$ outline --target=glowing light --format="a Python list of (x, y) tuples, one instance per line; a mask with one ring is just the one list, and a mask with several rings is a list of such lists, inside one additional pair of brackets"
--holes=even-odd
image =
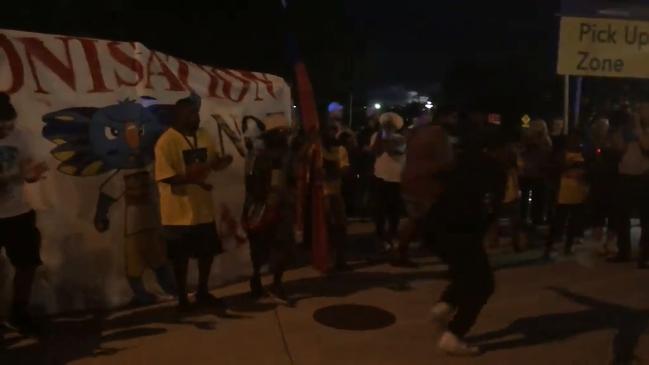
[(383, 106), (379, 103), (375, 103), (374, 106), (374, 107), (376, 110), (380, 110), (382, 107)]
[(432, 109), (434, 106), (431, 104), (427, 104), (426, 103), (425, 108), (430, 109)]

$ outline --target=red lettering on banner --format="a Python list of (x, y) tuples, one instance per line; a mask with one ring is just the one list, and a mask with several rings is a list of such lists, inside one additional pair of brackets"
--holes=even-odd
[(188, 82), (189, 74), (189, 66), (185, 61), (178, 59), (175, 60), (178, 62), (178, 72), (177, 70), (179, 80), (186, 89), (190, 90), (192, 89), (189, 85), (189, 80)]
[(93, 83), (93, 88), (87, 92), (90, 93), (105, 92), (109, 92), (113, 90), (108, 89), (105, 83), (101, 69), (101, 65), (99, 61), (98, 52), (96, 46), (96, 40), (79, 38), (81, 44), (85, 54), (87, 63), (89, 68), (91, 78)]
[[(155, 51), (151, 51), (149, 59), (147, 63), (147, 79), (146, 88), (151, 89), (153, 88), (151, 83), (152, 75), (162, 76), (166, 78), (169, 84), (168, 91), (184, 91), (185, 89), (183, 85), (167, 65), (160, 57)], [(152, 72), (152, 65), (154, 58), (160, 67), (161, 71), (156, 73)]]
[(19, 55), (13, 44), (4, 34), (0, 34), (0, 47), (4, 52), (8, 61), (10, 70), (11, 71), (12, 81), (8, 89), (3, 91), (11, 94), (16, 92), (21, 89), (24, 84), (24, 71), (22, 63)]
[[(124, 43), (116, 42), (108, 42), (107, 47), (110, 54), (115, 61), (124, 66), (135, 73), (136, 76), (135, 81), (130, 82), (121, 77), (115, 69), (114, 73), (118, 86), (135, 86), (142, 81), (144, 74), (144, 67), (138, 60), (122, 50), (119, 45)], [(130, 44), (135, 51), (135, 44), (131, 42)]]
[(34, 59), (38, 60), (51, 71), (55, 74), (73, 90), (76, 91), (75, 75), (69, 48), (69, 42), (71, 38), (65, 37), (55, 37), (63, 42), (67, 63), (67, 65), (59, 59), (44, 45), (43, 41), (37, 38), (29, 37), (25, 37), (17, 39), (24, 45), (27, 58), (31, 72), (37, 87), (35, 92), (39, 93), (48, 94), (43, 88), (39, 79), (35, 64)]
[(273, 81), (269, 80), (266, 74), (261, 74), (262, 76), (258, 76), (252, 72), (248, 71), (238, 71), (242, 76), (250, 80), (256, 84), (256, 90), (255, 101), (260, 101), (264, 99), (259, 96), (260, 82), (265, 86), (268, 93), (275, 99), (277, 99), (274, 88)]
[(221, 79), (226, 80), (223, 85), (223, 92), (226, 97), (230, 100), (236, 102), (241, 102), (248, 92), (250, 88), (250, 81), (236, 74), (230, 70), (220, 70), (214, 69), (214, 72), (221, 72), (227, 75), (231, 76), (241, 82), (242, 86), (238, 96), (236, 98), (231, 94), (233, 93), (232, 89), (232, 82), (224, 78)]
[[(211, 97), (215, 97), (221, 99), (226, 98), (234, 102), (238, 103), (242, 101), (250, 89), (250, 81), (234, 73), (233, 71), (213, 68), (208, 68), (199, 65), (200, 70), (201, 69), (209, 75), (210, 79), (208, 87), (208, 95)], [(225, 77), (225, 75), (229, 76), (241, 82), (242, 86), (238, 95), (233, 95), (233, 84), (231, 80)], [(222, 89), (223, 95), (218, 95), (217, 93), (220, 82), (222, 85)]]
[(199, 69), (203, 70), (209, 77), (210, 79), (207, 90), (209, 97), (214, 97), (222, 100), (223, 96), (217, 94), (218, 90), (218, 86), (220, 81), (220, 77), (205, 66), (201, 65), (197, 65)]

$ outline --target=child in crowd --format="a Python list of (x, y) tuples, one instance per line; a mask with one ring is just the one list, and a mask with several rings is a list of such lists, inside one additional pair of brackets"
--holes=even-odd
[(575, 133), (568, 136), (565, 151), (560, 162), (560, 176), (559, 191), (556, 202), (556, 211), (546, 246), (545, 255), (546, 259), (550, 257), (555, 239), (561, 237), (565, 231), (566, 235), (565, 246), (564, 250), (565, 254), (571, 254), (574, 241), (579, 234), (582, 227), (582, 220), (584, 216), (584, 205), (588, 196), (588, 192), (589, 188), (585, 178), (586, 173), (585, 166), (585, 160), (581, 148), (579, 135)]

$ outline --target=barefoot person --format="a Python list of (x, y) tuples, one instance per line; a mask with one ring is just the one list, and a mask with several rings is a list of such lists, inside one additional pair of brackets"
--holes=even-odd
[(214, 208), (212, 198), (212, 186), (205, 182), (211, 170), (218, 171), (228, 167), (232, 161), (232, 156), (218, 156), (208, 133), (199, 127), (200, 121), (199, 117), (200, 101), (193, 96), (180, 100), (176, 103), (174, 124), (159, 139), (155, 148), (155, 174), (159, 189), (161, 217), (164, 232), (167, 242), (167, 253), (173, 264), (176, 278), (180, 310), (187, 310), (189, 305), (187, 294), (187, 272), (189, 258), (196, 258), (198, 262), (199, 280), (196, 298), (198, 304), (222, 306), (222, 302), (211, 295), (208, 290), (208, 281), (214, 256), (223, 251), (216, 231)]
[(43, 175), (47, 170), (45, 163), (34, 163), (29, 154), (23, 136), (15, 130), (16, 110), (12, 107), (8, 94), (0, 93), (0, 249), (4, 248), (6, 253), (15, 269), (12, 306), (7, 325), (12, 328), (22, 331), (31, 332), (34, 328), (28, 309), (36, 268), (41, 264), (40, 251), (41, 240), (40, 233), (36, 225), (36, 214), (25, 200), (23, 190), (24, 184), (33, 183), (41, 179)]

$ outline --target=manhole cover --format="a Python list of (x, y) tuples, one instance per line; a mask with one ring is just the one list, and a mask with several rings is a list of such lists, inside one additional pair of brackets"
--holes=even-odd
[(365, 305), (344, 304), (342, 305), (335, 305), (322, 308), (315, 311), (313, 317), (315, 321), (323, 325), (337, 329), (346, 330), (359, 331), (374, 330), (388, 327), (396, 322), (396, 318), (392, 313), (377, 307)]

